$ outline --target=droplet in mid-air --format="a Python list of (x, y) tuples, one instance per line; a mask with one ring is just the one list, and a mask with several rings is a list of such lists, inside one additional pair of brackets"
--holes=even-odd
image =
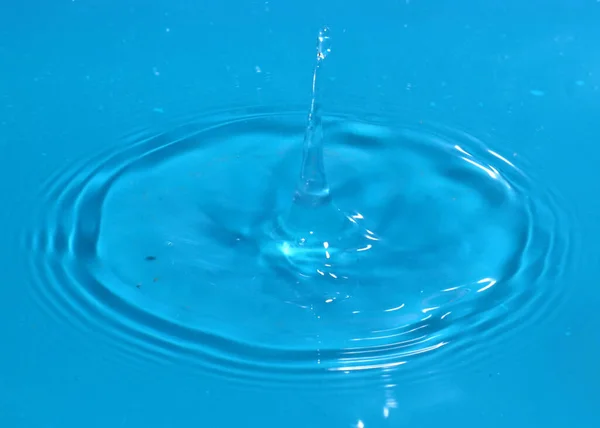
[(324, 27), (318, 34), (317, 43), (317, 61), (325, 59), (327, 55), (331, 52), (329, 31), (328, 27)]

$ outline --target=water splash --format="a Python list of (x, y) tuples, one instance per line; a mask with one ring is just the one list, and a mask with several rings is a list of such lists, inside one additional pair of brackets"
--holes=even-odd
[(317, 53), (312, 82), (312, 95), (307, 127), (305, 133), (303, 155), (301, 171), (294, 199), (295, 203), (313, 206), (318, 206), (330, 202), (330, 190), (328, 185), (324, 167), (323, 150), (323, 128), (320, 110), (320, 93), (318, 83), (318, 77), (322, 63), (331, 51), (331, 42), (328, 28), (324, 27), (319, 33), (317, 39)]
[[(383, 371), (392, 385), (411, 377), (430, 376), (438, 365), (469, 364), (485, 353), (485, 346), (557, 310), (564, 290), (547, 284), (564, 270), (570, 242), (562, 213), (550, 192), (474, 136), (439, 128), (400, 126), (397, 119), (357, 120), (364, 112), (321, 116), (319, 84), (321, 65), (331, 51), (328, 29), (319, 32), (311, 102), (305, 134), (300, 179), (294, 174), (306, 113), (248, 108), (208, 115), (161, 134), (139, 134), (103, 154), (57, 173), (39, 192), (36, 223), (25, 237), (26, 254), (33, 276), (31, 295), (50, 314), (89, 336), (91, 330), (134, 359), (185, 362), (207, 373), (266, 387), (268, 383), (298, 386), (302, 383), (333, 389), (354, 378), (362, 389), (366, 379), (376, 382)], [(329, 183), (323, 162), (324, 128), (327, 132), (326, 144), (338, 154), (328, 159)]]
[[(348, 276), (347, 268), (357, 262), (361, 251), (372, 246), (373, 242), (365, 242), (367, 234), (352, 217), (338, 208), (333, 201), (324, 166), (324, 137), (319, 80), (322, 64), (331, 52), (331, 39), (329, 29), (325, 26), (319, 33), (317, 39), (315, 68), (313, 72), (311, 101), (304, 138), (302, 163), (292, 204), (285, 217), (279, 217), (273, 237), (278, 249), (275, 253), (275, 264), (282, 257), (292, 264), (300, 276), (315, 278), (324, 277), (338, 281), (342, 278), (346, 280), (354, 280)], [(331, 294), (332, 290), (325, 294)]]

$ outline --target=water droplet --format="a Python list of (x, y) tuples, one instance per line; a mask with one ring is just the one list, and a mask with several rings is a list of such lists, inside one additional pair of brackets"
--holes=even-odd
[(317, 39), (317, 59), (318, 63), (326, 58), (331, 51), (331, 41), (328, 27), (324, 27), (319, 33)]

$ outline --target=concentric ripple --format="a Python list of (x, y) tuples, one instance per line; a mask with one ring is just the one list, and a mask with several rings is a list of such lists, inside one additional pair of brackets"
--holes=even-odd
[[(383, 370), (407, 370), (418, 365), (432, 370), (438, 360), (463, 362), (482, 352), (482, 346), (548, 314), (561, 294), (555, 283), (568, 250), (568, 236), (553, 197), (507, 159), (468, 134), (424, 125), (400, 126), (381, 118), (366, 122), (349, 114), (324, 117), (326, 168), (335, 205), (355, 230), (351, 263), (343, 263), (341, 271), (316, 268), (317, 276), (307, 276), (289, 260), (279, 218), (290, 209), (300, 158), (305, 114), (253, 108), (227, 112), (195, 120), (169, 132), (139, 138), (133, 143), (53, 176), (42, 193), (37, 224), (27, 237), (36, 280), (33, 295), (47, 311), (66, 322), (102, 336), (135, 356), (186, 363), (238, 379), (261, 378), (281, 382), (371, 374)], [(326, 231), (329, 219), (326, 211), (316, 225)]]

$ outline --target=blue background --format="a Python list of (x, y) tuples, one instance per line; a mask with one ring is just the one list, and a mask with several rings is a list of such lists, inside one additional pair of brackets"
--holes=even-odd
[[(600, 111), (600, 3), (595, 0), (463, 0), (283, 1), (99, 0), (1, 1), (0, 15), (0, 217), (0, 428), (263, 426), (270, 427), (329, 427), (374, 426), (595, 427), (599, 426), (600, 368), (600, 296), (597, 285), (600, 269), (600, 181), (596, 175), (600, 157), (598, 119)], [(247, 391), (191, 376), (177, 366), (139, 366), (124, 357), (109, 353), (91, 334), (88, 341), (50, 320), (36, 308), (27, 291), (26, 257), (20, 250), (20, 231), (44, 180), (65, 165), (119, 143), (122, 136), (141, 128), (163, 127), (179, 115), (239, 105), (309, 105), (315, 33), (324, 24), (332, 28), (333, 51), (323, 87), (327, 105), (357, 105), (373, 111), (409, 110), (411, 115), (469, 129), (479, 135), (494, 134), (506, 141), (506, 151), (524, 155), (534, 164), (538, 179), (559, 193), (573, 215), (571, 227), (577, 240), (568, 274), (558, 286), (565, 288), (561, 313), (495, 345), (492, 359), (467, 365), (442, 380), (405, 388), (401, 384), (387, 392), (341, 393), (333, 397), (293, 390), (281, 393)], [(397, 403), (386, 419), (381, 412), (387, 399)]]

